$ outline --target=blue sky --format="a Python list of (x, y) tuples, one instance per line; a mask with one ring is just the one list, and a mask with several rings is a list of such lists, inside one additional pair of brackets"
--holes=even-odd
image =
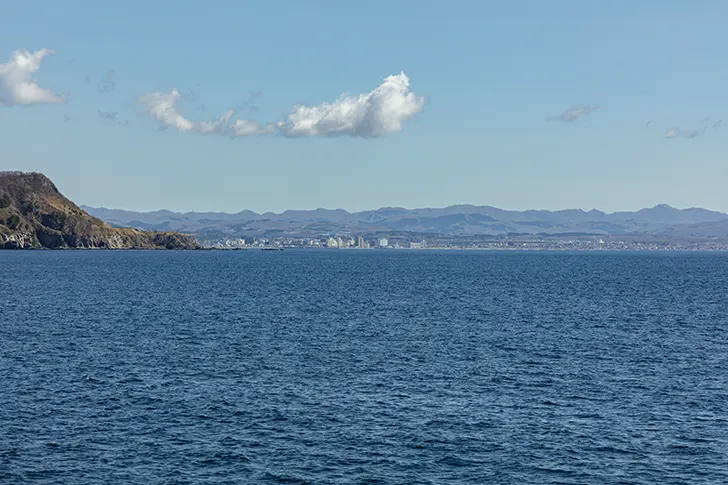
[[(505, 2), (383, 1), (355, 2), (313, 1), (301, 2), (217, 2), (214, 7), (195, 2), (53, 2), (35, 2), (32, 9), (18, 2), (1, 7), (0, 64), (8, 62), (16, 49), (53, 49), (32, 77), (42, 88), (69, 96), (65, 103), (0, 106), (0, 129), (3, 133), (0, 169), (43, 171), (65, 194), (80, 204), (139, 210), (260, 211), (324, 207), (360, 210), (384, 206), (433, 207), (465, 203), (509, 208), (632, 210), (661, 203), (682, 207), (700, 206), (728, 212), (727, 133), (711, 125), (728, 113), (728, 66), (726, 62), (728, 3), (719, 0), (646, 2), (522, 1)], [(399, 130), (368, 138), (353, 136), (227, 136), (180, 131), (173, 126), (159, 131), (160, 122), (134, 102), (145, 93), (193, 90), (197, 98), (183, 97), (175, 108), (187, 121), (211, 121), (259, 90), (256, 109), (234, 114), (263, 125), (287, 119), (294, 106), (335, 102), (344, 92), (355, 96), (373, 91), (389, 76), (405, 72), (412, 94), (425, 99), (422, 109), (403, 120)], [(597, 104), (600, 109), (571, 123), (545, 120), (577, 104)], [(666, 139), (664, 134), (673, 126), (692, 131), (708, 116), (712, 117), (703, 137)], [(97, 82), (111, 69), (117, 74), (115, 90), (100, 93)], [(118, 112), (114, 122), (101, 120), (98, 111)]]

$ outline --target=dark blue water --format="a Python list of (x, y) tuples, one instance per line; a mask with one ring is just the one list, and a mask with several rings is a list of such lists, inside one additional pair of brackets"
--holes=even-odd
[(728, 484), (728, 255), (690, 255), (365, 251), (203, 252), (0, 252), (0, 484), (236, 484), (259, 483), (320, 484)]

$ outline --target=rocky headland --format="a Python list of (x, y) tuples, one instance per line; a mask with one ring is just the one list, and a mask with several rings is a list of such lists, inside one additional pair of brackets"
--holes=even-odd
[(50, 179), (41, 173), (11, 172), (0, 172), (0, 249), (79, 249), (83, 248), (120, 249), (197, 249), (201, 248), (192, 236), (173, 232), (150, 232), (127, 228), (112, 227), (98, 218), (91, 216), (71, 201), (62, 195)]

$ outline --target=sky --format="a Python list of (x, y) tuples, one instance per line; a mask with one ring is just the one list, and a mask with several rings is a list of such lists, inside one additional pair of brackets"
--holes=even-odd
[(352, 211), (385, 207), (440, 207), (456, 204), (490, 205), (513, 210), (581, 208), (609, 211), (634, 210), (662, 203), (727, 211), (728, 135), (718, 121), (728, 114), (728, 65), (726, 61), (728, 3), (721, 0), (642, 2), (615, 0), (608, 2), (520, 0), (501, 2), (402, 0), (395, 1), (219, 2), (204, 8), (200, 2), (126, 2), (37, 1), (31, 8), (18, 1), (0, 7), (0, 170), (41, 171), (50, 177), (64, 194), (79, 204), (131, 210), (220, 211), (340, 208)]

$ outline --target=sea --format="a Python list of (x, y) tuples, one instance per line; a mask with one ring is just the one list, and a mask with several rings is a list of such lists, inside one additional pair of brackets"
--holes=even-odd
[(6, 251), (0, 252), (0, 484), (600, 484), (728, 484), (728, 256), (724, 253), (608, 253), (376, 250), (186, 251)]

